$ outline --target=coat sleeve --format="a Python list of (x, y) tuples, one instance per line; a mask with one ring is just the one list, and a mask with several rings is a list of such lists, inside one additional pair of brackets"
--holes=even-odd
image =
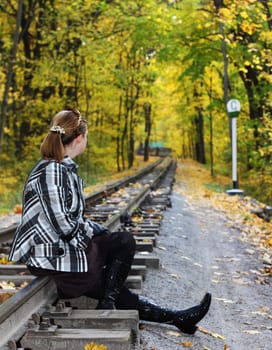
[(93, 230), (93, 234), (95, 235), (99, 235), (104, 233), (108, 233), (109, 231), (110, 230), (106, 227), (96, 222), (88, 220), (89, 223)]

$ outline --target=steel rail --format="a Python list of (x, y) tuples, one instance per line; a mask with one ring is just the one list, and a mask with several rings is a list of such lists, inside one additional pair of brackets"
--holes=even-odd
[(56, 301), (57, 297), (56, 287), (53, 281), (46, 277), (38, 277), (33, 280), (24, 288), (19, 291), (9, 299), (0, 305), (0, 349), (4, 349), (8, 341), (12, 339), (19, 339), (24, 333), (26, 329), (28, 320), (33, 313), (41, 309), (47, 305)]
[[(54, 282), (50, 279), (46, 277), (41, 278), (34, 278), (26, 287), (21, 289), (17, 293), (0, 305), (0, 350), (6, 349), (8, 340), (14, 343), (13, 339), (20, 339), (25, 332), (27, 326), (27, 322), (33, 313), (45, 307), (46, 305), (54, 303), (58, 298), (56, 288)], [(163, 161), (160, 169), (151, 183), (147, 184), (127, 203), (126, 207), (110, 218), (105, 222), (105, 226), (109, 228), (109, 230), (114, 231), (121, 225), (124, 216), (133, 214), (131, 213), (137, 209), (150, 193), (152, 189), (156, 187), (160, 181), (165, 175), (169, 169), (172, 163), (171, 159)], [(130, 176), (128, 181), (123, 181), (124, 185), (132, 181)], [(9, 228), (10, 233), (11, 228)]]
[[(157, 167), (164, 162), (166, 158), (164, 159), (162, 158), (138, 171), (134, 174), (123, 178), (113, 182), (107, 184), (101, 187), (101, 189), (95, 192), (89, 194), (85, 196), (85, 200), (87, 204), (87, 207), (90, 206), (109, 195), (126, 186), (127, 184), (135, 182), (153, 171)], [(19, 223), (15, 223), (6, 228), (0, 229), (0, 243), (6, 242), (12, 239), (12, 236), (15, 232)], [(170, 157), (166, 159), (171, 159)]]
[[(24, 288), (20, 290), (13, 296), (2, 304), (0, 307), (0, 349), (13, 337), (21, 337), (25, 331), (25, 325), (33, 313), (34, 312), (46, 305), (56, 301), (57, 299), (56, 289), (53, 282), (46, 277), (42, 278), (35, 278)], [(122, 221), (122, 217), (128, 213), (129, 214), (139, 206), (150, 192), (150, 188), (147, 186), (138, 193), (138, 195), (132, 198), (124, 209), (119, 212), (106, 221), (105, 226), (112, 230), (116, 230)]]
[(147, 166), (133, 174), (134, 175), (127, 176), (123, 178), (110, 183), (108, 183), (101, 189), (88, 195), (86, 195), (85, 199), (91, 206), (93, 202), (96, 202), (106, 196), (115, 192), (119, 189), (122, 188), (128, 184), (132, 182), (135, 182), (143, 177), (147, 174), (151, 172), (165, 160), (162, 158)]

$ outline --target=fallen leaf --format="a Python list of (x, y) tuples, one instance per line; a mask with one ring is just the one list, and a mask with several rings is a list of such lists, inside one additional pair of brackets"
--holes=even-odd
[(182, 335), (178, 332), (172, 331), (166, 331), (166, 334), (177, 337), (180, 337)]
[(222, 298), (215, 298), (216, 300), (221, 301), (225, 303), (234, 303), (234, 301), (228, 299)]
[(26, 287), (29, 283), (29, 281), (24, 281), (20, 284), (20, 288), (22, 288)]
[(92, 342), (90, 343), (85, 344), (84, 349), (85, 350), (107, 350), (107, 346), (103, 345), (104, 344), (99, 344)]
[(13, 210), (15, 214), (21, 214), (22, 212), (22, 205), (18, 204), (16, 206), (15, 204), (14, 210)]
[(262, 332), (255, 330), (246, 330), (244, 331), (243, 332), (243, 333), (255, 335), (253, 334), (259, 334)]
[(203, 265), (198, 263), (194, 263), (194, 265), (202, 268), (203, 266)]
[(255, 279), (257, 280), (255, 280), (257, 284), (264, 285), (265, 284), (269, 284), (269, 283), (265, 278), (259, 277), (257, 278)]
[(250, 249), (246, 249), (245, 252), (251, 255), (252, 255), (256, 252), (254, 250)]
[(268, 239), (267, 244), (271, 246), (272, 246), (272, 237)]
[(270, 310), (270, 308), (266, 306), (264, 306), (260, 308), (263, 312), (269, 312)]
[(8, 264), (12, 264), (14, 263), (8, 260), (8, 256), (3, 255), (3, 256), (0, 257), (0, 264), (4, 264), (4, 265)]
[(0, 304), (1, 304), (8, 299), (14, 295), (15, 295), (15, 292), (10, 291), (8, 292), (0, 293)]
[(145, 324), (141, 323), (139, 323), (139, 328), (140, 330), (144, 330), (145, 328)]
[(260, 272), (256, 270), (250, 270), (251, 273), (259, 275), (262, 275), (261, 272)]
[(203, 333), (211, 336), (218, 339), (224, 340), (226, 339), (225, 337), (221, 335), (210, 331), (202, 327), (198, 327), (198, 330)]
[(180, 344), (184, 346), (185, 347), (190, 347), (194, 344), (192, 342), (188, 341), (186, 342), (181, 342)]
[(214, 275), (220, 276), (224, 276), (225, 274), (221, 272), (214, 272)]
[(249, 282), (240, 278), (235, 278), (231, 280), (233, 280), (233, 282), (234, 282), (241, 285), (248, 285), (249, 283)]
[(181, 256), (180, 258), (186, 260), (190, 260), (188, 261), (192, 260), (190, 258), (185, 256)]
[(13, 282), (5, 281), (0, 281), (0, 289), (14, 289), (16, 288), (14, 283)]
[(215, 265), (211, 266), (212, 269), (219, 269), (219, 266)]

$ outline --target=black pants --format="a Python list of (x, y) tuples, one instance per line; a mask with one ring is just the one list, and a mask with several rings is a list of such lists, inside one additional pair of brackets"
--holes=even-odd
[[(58, 293), (61, 298), (73, 298), (81, 296), (85, 296), (100, 300), (104, 294), (104, 288), (108, 265), (109, 267), (114, 260), (119, 260), (127, 264), (131, 265), (134, 257), (136, 246), (135, 240), (132, 234), (128, 232), (115, 232), (108, 234), (96, 235), (90, 242), (87, 253), (89, 266), (89, 272), (63, 272), (32, 267), (28, 266), (29, 271), (34, 275), (39, 276), (51, 276), (54, 280), (57, 286)], [(120, 295), (116, 303), (116, 307), (119, 309), (137, 309), (138, 301), (138, 296), (130, 291), (127, 287), (123, 286), (121, 290)]]

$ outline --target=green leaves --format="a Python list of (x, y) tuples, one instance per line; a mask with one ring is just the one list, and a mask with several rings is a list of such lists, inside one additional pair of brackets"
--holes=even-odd
[[(203, 119), (202, 131), (207, 154), (212, 141), (218, 169), (229, 169), (230, 157), (225, 157), (229, 152), (229, 132), (224, 97), (225, 92), (223, 84), (226, 74), (223, 63), (222, 45), (226, 44), (229, 77), (228, 94), (241, 99), (242, 111), (238, 121), (239, 147), (239, 159), (244, 173), (250, 167), (269, 172), (271, 168), (268, 154), (271, 130), (267, 121), (270, 111), (272, 70), (270, 3), (266, 1), (244, 0), (226, 0), (217, 12), (213, 1), (207, 2), (186, 0), (175, 2), (149, 0), (59, 1), (40, 0), (35, 2), (35, 7), (31, 7), (27, 1), (23, 0), (24, 6), (23, 18), (17, 55), (12, 78), (12, 85), (8, 92), (7, 118), (4, 127), (4, 144), (0, 154), (1, 165), (11, 166), (6, 155), (14, 154), (15, 161), (22, 154), (26, 163), (31, 162), (38, 153), (38, 147), (50, 119), (58, 110), (68, 106), (76, 106), (89, 118), (90, 138), (96, 145), (89, 145), (95, 152), (81, 159), (91, 170), (104, 154), (104, 164), (120, 163), (127, 167), (127, 154), (132, 152), (145, 137), (143, 105), (147, 102), (152, 105), (151, 123), (153, 132), (151, 140), (161, 141), (173, 148), (178, 156), (195, 156), (200, 131), (196, 127), (197, 121)], [(0, 27), (0, 78), (4, 86), (16, 22), (17, 0), (3, 0)], [(0, 89), (1, 102), (4, 91)], [(214, 133), (211, 140), (210, 127)]]

